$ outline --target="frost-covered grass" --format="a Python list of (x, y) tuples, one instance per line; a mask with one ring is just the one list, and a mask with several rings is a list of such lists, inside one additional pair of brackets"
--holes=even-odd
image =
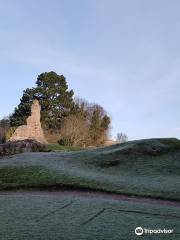
[[(169, 206), (156, 204), (127, 202), (112, 200), (105, 200), (101, 198), (92, 198), (65, 196), (66, 197), (47, 195), (25, 195), (13, 195), (7, 196), (0, 195), (0, 224), (1, 228), (0, 233), (0, 239), (5, 240), (62, 240), (123, 240), (150, 239), (166, 240), (164, 239), (178, 240), (180, 231), (180, 208), (173, 206)], [(150, 229), (174, 229), (174, 234), (158, 234), (139, 236), (135, 236), (134, 229), (139, 226)]]
[(180, 190), (179, 186), (180, 180), (180, 141), (176, 139), (151, 139), (149, 140), (134, 141), (123, 144), (111, 146), (111, 147), (73, 152), (58, 152), (36, 153), (25, 153), (16, 155), (6, 158), (0, 160), (0, 189), (14, 188), (47, 187), (55, 186), (58, 187), (63, 186), (77, 188), (87, 188), (112, 192), (141, 196), (148, 196), (157, 198), (172, 199), (180, 199)]

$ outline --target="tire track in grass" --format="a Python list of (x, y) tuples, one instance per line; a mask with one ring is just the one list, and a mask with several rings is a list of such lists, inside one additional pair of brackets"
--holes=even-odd
[(175, 218), (180, 219), (180, 216), (171, 215), (165, 214), (155, 213), (151, 213), (142, 211), (132, 210), (118, 209), (113, 209), (109, 208), (105, 210), (109, 210), (117, 212), (124, 212), (137, 214), (150, 215), (154, 216), (165, 217), (170, 218), (168, 217), (172, 218)]
[(141, 211), (133, 210), (117, 209), (107, 208), (103, 208), (103, 209), (99, 211), (94, 215), (84, 222), (83, 221), (82, 225), (86, 225), (88, 223), (92, 221), (106, 211), (109, 211), (107, 210), (117, 212), (132, 213), (137, 214), (148, 215), (161, 217), (165, 218), (164, 217), (170, 218), (168, 217), (173, 218), (175, 218), (179, 220), (180, 218), (180, 216), (170, 215), (166, 214), (152, 213)]
[(104, 213), (106, 209), (104, 207), (103, 209), (99, 211), (94, 215), (90, 218), (81, 224), (84, 225), (85, 225), (92, 221), (103, 213)]
[(45, 214), (35, 221), (37, 223), (43, 220), (47, 217), (48, 217), (57, 212), (70, 206), (75, 202), (73, 201), (69, 202), (71, 203), (66, 204), (60, 208), (54, 209), (56, 210), (51, 211), (46, 214)]

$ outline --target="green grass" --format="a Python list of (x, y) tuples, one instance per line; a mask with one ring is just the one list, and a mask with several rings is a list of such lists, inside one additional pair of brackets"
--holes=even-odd
[[(69, 240), (130, 240), (143, 239), (148, 240), (153, 239), (164, 240), (168, 239), (175, 240), (179, 240), (180, 228), (180, 208), (174, 206), (170, 206), (157, 204), (141, 203), (111, 200), (105, 200), (102, 198), (92, 198), (73, 196), (61, 196), (41, 194), (15, 195), (0, 195), (0, 224), (1, 228), (0, 233), (0, 239), (5, 240), (60, 240), (62, 239)], [(138, 236), (135, 236), (134, 229), (139, 226), (150, 229), (174, 229), (174, 234), (158, 234)]]
[(104, 148), (72, 152), (58, 152), (36, 153), (27, 153), (19, 154), (6, 158), (0, 160), (0, 190), (11, 188), (22, 188), (41, 187), (46, 188), (54, 186), (58, 187), (63, 186), (77, 188), (86, 188), (132, 195), (168, 199), (180, 199), (180, 190), (179, 186), (180, 180), (180, 141), (176, 139), (151, 139), (147, 140), (133, 141), (123, 144), (119, 144)]
[(54, 144), (49, 144), (47, 148), (48, 148), (49, 151), (61, 151), (65, 152), (76, 151), (82, 150), (82, 148), (78, 147), (62, 146), (64, 145)]

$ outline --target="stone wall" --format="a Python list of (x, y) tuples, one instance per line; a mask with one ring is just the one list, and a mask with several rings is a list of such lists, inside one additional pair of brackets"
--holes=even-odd
[(21, 141), (7, 142), (3, 144), (0, 144), (0, 158), (4, 157), (5, 156), (22, 153), (25, 152), (45, 152), (49, 151), (47, 145), (41, 143), (33, 140), (25, 140)]

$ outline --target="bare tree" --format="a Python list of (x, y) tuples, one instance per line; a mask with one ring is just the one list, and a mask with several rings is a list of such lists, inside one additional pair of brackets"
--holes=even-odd
[(61, 130), (59, 143), (63, 145), (72, 146), (81, 146), (86, 147), (84, 146), (88, 145), (89, 139), (89, 127), (86, 120), (83, 115), (79, 114), (75, 114), (77, 115), (71, 115), (64, 120), (62, 124)]
[(120, 132), (122, 133), (118, 133), (117, 136), (116, 140), (120, 143), (123, 143), (128, 141), (128, 136), (124, 133)]

